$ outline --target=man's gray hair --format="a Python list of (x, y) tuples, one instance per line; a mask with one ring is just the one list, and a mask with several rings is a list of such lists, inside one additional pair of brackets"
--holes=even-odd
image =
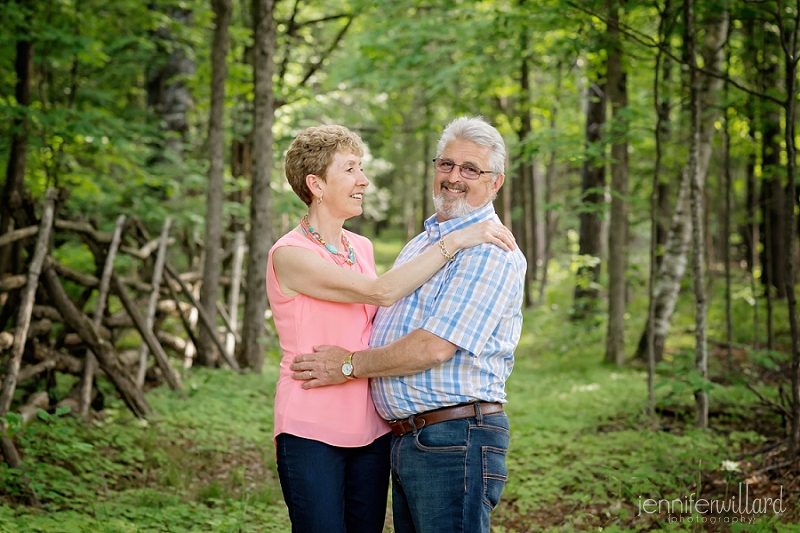
[(448, 124), (444, 130), (437, 146), (437, 157), (441, 156), (448, 142), (456, 139), (470, 141), (482, 146), (490, 148), (489, 163), (490, 168), (485, 170), (489, 170), (494, 173), (494, 179), (500, 174), (504, 173), (506, 153), (505, 143), (498, 130), (485, 121), (480, 115), (473, 117), (458, 117)]

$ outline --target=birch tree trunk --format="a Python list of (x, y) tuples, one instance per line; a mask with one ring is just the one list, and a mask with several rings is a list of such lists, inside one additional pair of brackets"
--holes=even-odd
[[(228, 31), (231, 17), (231, 0), (212, 0), (212, 6), (215, 16), (215, 27), (212, 48), (212, 58), (211, 100), (208, 137), (209, 163), (205, 242), (206, 251), (201, 294), (201, 303), (212, 324), (216, 323), (219, 282), (220, 251), (222, 234), (222, 220), (224, 173), (224, 124), (225, 84), (227, 73), (226, 57), (229, 45)], [(198, 358), (205, 366), (216, 366), (219, 355), (216, 345), (211, 338), (217, 332), (201, 329), (199, 335)]]
[(242, 357), (255, 372), (261, 373), (263, 364), (263, 341), (266, 335), (265, 314), (267, 307), (266, 284), (266, 270), (268, 253), (273, 243), (272, 227), (272, 203), (270, 186), (272, 162), (272, 127), (274, 119), (273, 74), (273, 58), (275, 49), (274, 0), (252, 0), (252, 16), (254, 28), (254, 98), (253, 159), (250, 216), (250, 231), (248, 239), (248, 253), (246, 283), (248, 290), (245, 301), (242, 336)]
[[(662, 361), (665, 341), (680, 288), (680, 282), (685, 273), (687, 265), (687, 251), (692, 235), (692, 224), (690, 200), (691, 175), (692, 171), (688, 162), (683, 170), (679, 191), (664, 254), (656, 278), (655, 290), (654, 329), (654, 348), (656, 361)], [(719, 107), (715, 103), (722, 86), (722, 80), (716, 77), (702, 76), (702, 86), (699, 90), (700, 107), (704, 110), (700, 125), (696, 171), (700, 189), (703, 189), (711, 155), (715, 129), (714, 125), (719, 115)], [(727, 35), (728, 15), (725, 11), (716, 19), (711, 21), (706, 29), (706, 35), (703, 48), (703, 54), (705, 69), (721, 73), (723, 57), (723, 44)], [(641, 336), (637, 351), (637, 357), (644, 358), (647, 353), (648, 322)]]

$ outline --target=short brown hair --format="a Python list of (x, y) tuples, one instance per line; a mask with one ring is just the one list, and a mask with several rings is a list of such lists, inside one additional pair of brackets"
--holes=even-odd
[(364, 155), (364, 147), (360, 136), (345, 127), (338, 125), (326, 125), (307, 128), (296, 137), (286, 155), (285, 164), (285, 171), (286, 177), (292, 188), (301, 200), (307, 205), (311, 204), (313, 197), (306, 183), (306, 176), (314, 174), (324, 182), (326, 178), (326, 173), (336, 153), (351, 153), (360, 157)]

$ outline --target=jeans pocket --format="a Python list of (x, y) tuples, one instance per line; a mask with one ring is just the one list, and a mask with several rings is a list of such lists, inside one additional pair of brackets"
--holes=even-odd
[(505, 449), (489, 446), (482, 446), (482, 455), (483, 485), (483, 503), (493, 510), (499, 502), (507, 477), (507, 470), (505, 461), (506, 453)]
[(454, 420), (420, 428), (414, 435), (415, 444), (418, 450), (425, 452), (458, 452), (462, 453), (467, 450), (469, 431), (469, 423), (465, 420)]

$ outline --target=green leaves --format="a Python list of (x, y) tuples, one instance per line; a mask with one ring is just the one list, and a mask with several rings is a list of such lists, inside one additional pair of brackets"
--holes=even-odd
[(19, 413), (9, 412), (4, 417), (0, 417), (0, 430), (4, 427), (6, 428), (5, 433), (0, 432), (0, 437), (5, 438), (14, 438), (14, 435), (20, 431), (22, 427), (22, 417)]

